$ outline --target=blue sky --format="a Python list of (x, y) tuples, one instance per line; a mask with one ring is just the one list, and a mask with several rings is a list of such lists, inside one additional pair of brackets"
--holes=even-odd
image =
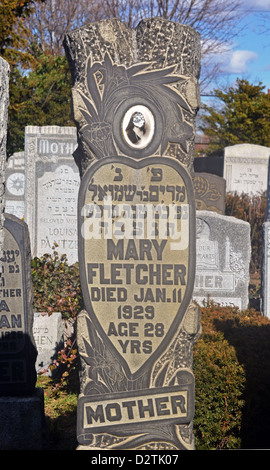
[[(223, 73), (220, 77), (219, 82), (224, 85), (231, 85), (237, 78), (246, 79), (253, 84), (257, 84), (260, 80), (265, 87), (266, 92), (270, 87), (270, 0), (245, 0), (242, 7), (245, 12), (245, 16), (238, 25), (242, 27), (242, 30), (227, 47), (227, 48), (221, 55), (223, 66)], [(213, 87), (217, 88), (216, 83)]]

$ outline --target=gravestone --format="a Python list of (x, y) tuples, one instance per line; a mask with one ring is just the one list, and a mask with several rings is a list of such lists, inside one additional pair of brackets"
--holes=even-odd
[(268, 161), (270, 153), (270, 148), (252, 144), (239, 144), (224, 148), (224, 177), (226, 180), (226, 184), (227, 192), (235, 192), (239, 194), (245, 193), (251, 196), (254, 195), (261, 195), (267, 188)]
[(264, 316), (270, 317), (270, 157), (268, 163), (267, 197), (267, 201), (265, 217), (265, 222), (263, 223), (262, 230), (263, 244), (261, 266), (261, 300), (260, 298), (261, 306), (261, 310)]
[(2, 264), (0, 312), (0, 333), (1, 337), (0, 346), (0, 395), (18, 396), (19, 395), (31, 395), (35, 388), (36, 379), (35, 362), (37, 353), (34, 340), (32, 333), (33, 321), (33, 313), (32, 304), (33, 300), (31, 272), (31, 255), (28, 231), (26, 224), (22, 221), (11, 215), (5, 213), (4, 230), (4, 247), (1, 259)]
[(25, 130), (25, 166), (26, 170), (25, 207), (25, 219), (29, 227), (32, 252), (33, 256), (41, 256), (46, 253), (52, 253), (53, 246), (56, 242), (58, 255), (67, 254), (68, 263), (72, 264), (78, 260), (77, 237), (77, 202), (80, 177), (72, 155), (77, 146), (76, 127), (43, 126), (45, 127), (27, 126)]
[(193, 449), (194, 379), (192, 368), (192, 349), (200, 331), (200, 310), (192, 301), (195, 267), (195, 200), (190, 172), (193, 163), (195, 118), (198, 107), (198, 81), (200, 65), (200, 39), (198, 34), (189, 27), (159, 18), (144, 19), (133, 31), (116, 19), (107, 20), (85, 26), (66, 35), (64, 43), (73, 78), (73, 112), (78, 131), (78, 147), (74, 156), (82, 177), (78, 201), (79, 234), (79, 266), (85, 308), (79, 315), (77, 321), (77, 341), (82, 366), (80, 395), (78, 400), (77, 423), (77, 438), (81, 449)]
[(6, 198), (5, 206), (6, 212), (12, 215), (14, 215), (20, 219), (24, 219), (25, 211), (25, 167), (24, 152), (17, 152), (8, 159), (6, 170), (6, 191), (5, 200)]
[(221, 214), (225, 214), (226, 183), (225, 179), (216, 175), (208, 173), (194, 173), (192, 178), (195, 196), (195, 200), (196, 210), (209, 210)]
[[(4, 235), (4, 231), (3, 227), (4, 223), (5, 193), (5, 178), (6, 156), (7, 123), (8, 117), (9, 93), (9, 65), (5, 60), (0, 57), (0, 122), (0, 259), (2, 248)], [(1, 275), (1, 263), (0, 265), (0, 277)]]
[(194, 299), (201, 305), (210, 300), (223, 306), (235, 306), (241, 309), (247, 309), (249, 300), (248, 294), (249, 278), (249, 267), (251, 250), (250, 245), (250, 226), (247, 222), (231, 217), (221, 215), (208, 211), (197, 211), (196, 246), (196, 271), (194, 291)]
[(1, 125), (0, 164), (1, 168), (0, 179), (1, 202), (0, 215), (0, 354), (0, 450), (37, 450), (42, 448), (44, 427), (44, 402), (43, 389), (35, 388), (36, 378), (35, 364), (36, 350), (32, 333), (32, 323), (33, 319), (32, 302), (31, 255), (28, 229), (25, 223), (12, 215), (4, 214), (5, 170), (6, 158), (6, 128), (8, 109), (8, 64), (0, 57), (0, 99)]
[(50, 367), (55, 359), (57, 359), (59, 351), (63, 348), (64, 342), (64, 331), (61, 312), (54, 312), (50, 314), (42, 312), (35, 312), (34, 316), (33, 333), (38, 353), (36, 361), (36, 369), (37, 373), (42, 373), (49, 376), (53, 375), (52, 371)]

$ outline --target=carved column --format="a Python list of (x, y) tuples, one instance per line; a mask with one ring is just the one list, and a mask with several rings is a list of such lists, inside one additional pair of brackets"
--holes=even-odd
[(192, 371), (193, 345), (200, 332), (200, 311), (192, 302), (195, 268), (195, 204), (193, 187), (190, 175), (194, 153), (195, 119), (198, 108), (198, 80), (200, 68), (200, 39), (198, 34), (189, 27), (158, 18), (144, 19), (133, 31), (116, 19), (90, 24), (66, 35), (64, 43), (73, 78), (73, 111), (78, 133), (78, 150), (73, 154), (82, 178), (79, 196), (79, 265), (85, 309), (78, 317), (78, 345), (82, 364), (81, 393), (79, 398), (77, 434), (79, 443), (89, 449), (193, 449), (194, 379)]

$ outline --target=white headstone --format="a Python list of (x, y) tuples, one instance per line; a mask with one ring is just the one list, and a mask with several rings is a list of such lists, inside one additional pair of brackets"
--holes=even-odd
[(201, 305), (206, 301), (211, 300), (223, 306), (235, 306), (241, 309), (247, 309), (249, 300), (248, 294), (249, 278), (249, 267), (251, 251), (250, 240), (250, 227), (249, 223), (232, 217), (225, 216), (209, 211), (197, 211), (196, 217), (197, 221), (196, 236), (196, 272), (193, 298)]
[(27, 126), (25, 133), (25, 174), (26, 178), (25, 197), (25, 219), (29, 227), (32, 250), (33, 256), (41, 256), (46, 253), (52, 253), (53, 244), (57, 243), (57, 251), (59, 255), (66, 254), (70, 265), (78, 260), (77, 247), (77, 201), (80, 182), (79, 172), (73, 157), (73, 153), (77, 147), (77, 136), (75, 127), (44, 126), (46, 127)]
[(17, 152), (8, 159), (6, 170), (6, 212), (10, 214), (14, 215), (20, 219), (24, 219), (25, 213), (25, 163), (24, 152)]
[(224, 149), (224, 177), (226, 180), (226, 188), (227, 192), (237, 192), (238, 194), (245, 193), (251, 195), (262, 194), (267, 188), (268, 161), (270, 154), (270, 148), (252, 144), (238, 144), (240, 145), (229, 146)]
[(64, 344), (64, 330), (62, 320), (62, 316), (60, 312), (54, 312), (50, 315), (47, 313), (38, 312), (34, 314), (33, 333), (38, 353), (36, 361), (36, 370), (38, 374), (42, 372), (46, 375), (53, 375), (49, 367), (58, 356), (59, 350), (61, 350)]

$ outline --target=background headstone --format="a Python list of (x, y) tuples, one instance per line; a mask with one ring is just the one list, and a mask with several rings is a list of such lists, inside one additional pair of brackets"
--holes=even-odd
[(36, 361), (36, 369), (37, 373), (42, 373), (49, 376), (53, 375), (51, 370), (49, 367), (58, 356), (58, 352), (63, 348), (64, 342), (64, 331), (61, 312), (54, 312), (51, 314), (40, 312), (35, 312), (34, 316), (33, 333), (38, 353)]
[(231, 217), (221, 215), (208, 211), (197, 211), (196, 269), (195, 284), (193, 297), (201, 306), (206, 301), (211, 300), (222, 305), (236, 306), (242, 309), (247, 309), (249, 300), (248, 294), (249, 278), (249, 267), (251, 251), (250, 242), (250, 226), (247, 222)]
[(266, 208), (265, 221), (262, 227), (263, 247), (262, 251), (261, 272), (261, 310), (264, 316), (270, 317), (270, 159), (269, 157), (268, 166), (268, 172), (267, 195), (267, 203)]
[(235, 192), (239, 194), (244, 193), (251, 195), (261, 195), (267, 188), (268, 161), (270, 153), (270, 148), (252, 144), (240, 144), (224, 148), (224, 177), (226, 180), (226, 188), (227, 192)]
[(27, 226), (24, 222), (9, 214), (5, 214), (4, 230), (5, 232), (3, 253), (1, 258), (2, 264), (2, 273), (0, 291), (1, 296), (0, 303), (0, 395), (18, 396), (23, 395), (31, 395), (35, 389), (36, 379), (35, 363), (37, 352), (32, 332), (33, 322), (33, 312), (32, 305), (33, 299), (31, 269), (31, 254), (29, 236)]
[(24, 152), (17, 152), (8, 159), (6, 170), (6, 194), (5, 196), (6, 200), (5, 207), (7, 213), (14, 215), (20, 219), (24, 219), (25, 213), (25, 163)]
[[(198, 34), (188, 26), (177, 24), (162, 18), (144, 19), (133, 31), (117, 18), (87, 25), (66, 35), (64, 43), (73, 78), (73, 112), (78, 131), (78, 147), (74, 156), (82, 177), (79, 196), (79, 264), (85, 308), (78, 316), (77, 339), (82, 367), (80, 396), (78, 402), (77, 438), (82, 449), (193, 449), (194, 378), (192, 371), (192, 347), (200, 332), (200, 310), (192, 301), (195, 267), (195, 204), (193, 187), (190, 175), (194, 154), (195, 118), (198, 107), (198, 80), (200, 68), (200, 39)], [(167, 246), (161, 235), (161, 226), (147, 237), (126, 235), (122, 240), (117, 239), (116, 232), (121, 219), (115, 214), (123, 202), (129, 215), (142, 204), (149, 204), (156, 210), (159, 205), (178, 207), (178, 221), (181, 227), (181, 243), (171, 248), (171, 230)], [(94, 237), (89, 227), (99, 221), (101, 224)], [(169, 269), (178, 270), (178, 275), (168, 281)], [(149, 253), (153, 246), (162, 248), (162, 253)], [(104, 221), (110, 199), (113, 210)], [(168, 213), (164, 217), (168, 228)], [(176, 230), (173, 235), (180, 241)], [(145, 279), (148, 272), (149, 287)], [(114, 219), (111, 234), (112, 215)]]
[(209, 210), (221, 214), (225, 214), (226, 185), (225, 179), (216, 175), (208, 173), (195, 173), (192, 175), (195, 198), (196, 210)]
[[(6, 156), (7, 123), (8, 117), (9, 91), (9, 66), (7, 62), (0, 57), (0, 258), (2, 248), (4, 233), (3, 229), (4, 221), (5, 195), (5, 178)], [(0, 277), (1, 275), (1, 260), (0, 262)]]
[(67, 254), (68, 263), (72, 264), (78, 260), (77, 239), (77, 202), (80, 178), (78, 170), (72, 155), (77, 146), (76, 127), (43, 126), (43, 127), (27, 126), (25, 130), (25, 169), (26, 173), (25, 202), (25, 220), (29, 227), (30, 237), (33, 256), (41, 256), (46, 253), (52, 253), (52, 247), (56, 242), (58, 255)]

